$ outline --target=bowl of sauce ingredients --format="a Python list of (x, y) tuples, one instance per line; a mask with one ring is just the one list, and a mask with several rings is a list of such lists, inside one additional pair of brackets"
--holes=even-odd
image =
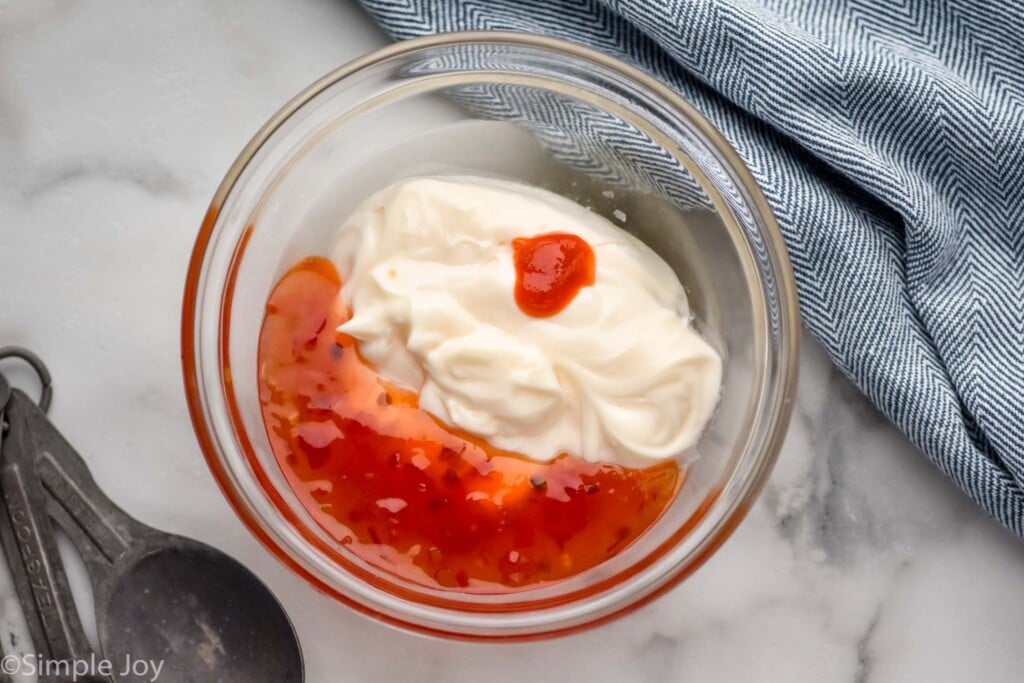
[(462, 638), (508, 640), (562, 634), (599, 623), (634, 609), (688, 576), (715, 551), (739, 523), (773, 465), (789, 418), (795, 384), (799, 331), (792, 274), (777, 226), (751, 176), (721, 136), (690, 105), (647, 75), (606, 56), (565, 42), (521, 34), (467, 33), (428, 37), (386, 48), (331, 73), (286, 104), (243, 150), (212, 201), (195, 246), (186, 285), (182, 340), (186, 390), (196, 433), (214, 476), (239, 516), (271, 552), (320, 590), (377, 619), (420, 632)]

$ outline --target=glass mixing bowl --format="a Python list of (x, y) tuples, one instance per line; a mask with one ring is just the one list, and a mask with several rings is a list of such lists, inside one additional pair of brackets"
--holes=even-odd
[[(385, 48), (330, 73), (282, 107), (241, 152), (216, 193), (195, 244), (185, 288), (182, 337), (185, 386), (195, 430), (212, 472), (238, 515), (271, 552), (320, 590), (378, 619), (424, 633), (475, 639), (520, 639), (565, 633), (602, 622), (642, 605), (692, 573), (722, 544), (746, 513), (774, 463), (787, 426), (795, 390), (799, 332), (794, 282), (780, 232), (751, 174), (721, 136), (690, 104), (652, 77), (620, 61), (570, 43), (525, 34), (457, 33), (412, 40)], [(545, 187), (585, 204), (643, 239), (675, 269), (688, 293), (698, 328), (724, 356), (724, 377), (718, 411), (701, 438), (684, 487), (662, 517), (634, 543), (603, 564), (564, 580), (510, 593), (473, 594), (423, 587), (365, 562), (337, 543), (311, 519), (285, 481), (264, 432), (257, 389), (257, 343), (267, 295), (288, 267), (307, 255), (329, 255), (335, 230), (359, 200), (402, 177), (427, 173), (501, 176)]]

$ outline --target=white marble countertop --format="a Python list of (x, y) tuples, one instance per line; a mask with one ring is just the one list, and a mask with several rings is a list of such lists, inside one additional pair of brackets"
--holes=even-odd
[[(734, 536), (696, 575), (654, 604), (607, 626), (568, 638), (531, 644), (487, 645), (443, 642), (401, 633), (372, 622), (315, 592), (262, 549), (231, 512), (204, 466), (186, 411), (180, 375), (178, 335), (180, 299), (189, 251), (209, 199), (234, 156), (260, 124), (286, 99), (331, 68), (386, 42), (359, 7), (345, 0), (305, 0), (134, 2), (130, 0), (0, 0), (0, 342), (27, 345), (46, 358), (57, 381), (52, 418), (87, 459), (100, 485), (130, 512), (150, 524), (215, 544), (242, 560), (273, 588), (289, 612), (303, 641), (310, 683), (480, 681), (783, 681), (787, 682), (1024, 681), (1024, 543), (979, 512), (831, 366), (816, 343), (806, 339), (797, 409), (783, 453), (762, 497)], [(17, 621), (10, 603), (0, 600), (2, 621)]]

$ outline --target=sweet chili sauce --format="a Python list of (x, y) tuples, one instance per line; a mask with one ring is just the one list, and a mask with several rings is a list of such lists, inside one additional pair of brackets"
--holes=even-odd
[(364, 560), (422, 584), (475, 592), (500, 592), (571, 576), (615, 555), (651, 526), (675, 495), (684, 477), (673, 461), (642, 470), (592, 463), (565, 454), (546, 464), (494, 448), (480, 440), (447, 427), (418, 407), (417, 395), (387, 385), (359, 355), (355, 340), (335, 330), (349, 315), (339, 295), (342, 282), (330, 261), (311, 257), (297, 264), (279, 281), (268, 300), (259, 343), (259, 386), (264, 422), (276, 457), (291, 486), (313, 518), (336, 539)]
[(515, 239), (512, 243), (516, 274), (515, 299), (520, 309), (528, 315), (535, 317), (549, 317), (558, 313), (568, 305), (582, 288), (593, 284), (595, 275), (595, 260), (592, 248), (585, 240), (571, 233), (548, 233), (532, 237)]

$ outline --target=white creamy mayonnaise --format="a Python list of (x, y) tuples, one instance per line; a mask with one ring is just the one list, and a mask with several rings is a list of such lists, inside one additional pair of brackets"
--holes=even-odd
[[(333, 257), (344, 282), (341, 295), (354, 316), (338, 329), (356, 338), (360, 352), (388, 382), (419, 393), (421, 407), (446, 424), (480, 436), (494, 446), (546, 462), (564, 452), (590, 460), (638, 467), (680, 455), (695, 444), (718, 399), (722, 365), (718, 353), (692, 328), (685, 291), (669, 266), (642, 242), (571, 200), (541, 189), (494, 179), (459, 177), (424, 177), (401, 182), (371, 196), (343, 223)], [(512, 240), (553, 232), (571, 232), (591, 244), (596, 261), (594, 285), (583, 287), (565, 309), (546, 319), (523, 314), (516, 302)]]

